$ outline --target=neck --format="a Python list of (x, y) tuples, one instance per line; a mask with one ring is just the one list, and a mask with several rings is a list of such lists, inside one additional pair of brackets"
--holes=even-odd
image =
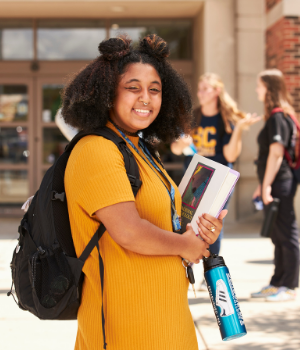
[(125, 135), (130, 136), (136, 136), (134, 137), (138, 136), (138, 132), (130, 132), (126, 130), (118, 125), (110, 118), (111, 119), (109, 119), (112, 124), (118, 129), (124, 133)]
[(213, 116), (219, 113), (219, 110), (217, 105), (217, 101), (214, 100), (206, 104), (201, 106), (201, 110), (202, 114), (209, 117), (209, 116)]

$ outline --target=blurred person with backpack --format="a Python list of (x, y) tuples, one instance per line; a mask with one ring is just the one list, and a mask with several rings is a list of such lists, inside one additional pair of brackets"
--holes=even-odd
[(294, 300), (296, 296), (295, 288), (299, 286), (299, 241), (298, 230), (294, 208), (294, 198), (297, 187), (297, 182), (288, 159), (295, 159), (295, 145), (294, 140), (296, 128), (295, 123), (295, 112), (292, 106), (291, 98), (287, 90), (282, 72), (277, 69), (270, 69), (259, 73), (256, 90), (259, 101), (264, 102), (265, 112), (265, 124), (258, 137), (259, 152), (257, 162), (257, 172), (259, 180), (259, 184), (252, 197), (261, 196), (266, 210), (268, 205), (273, 201), (273, 197), (279, 199), (278, 215), (271, 232), (271, 238), (275, 247), (274, 258), (275, 270), (269, 284), (258, 292), (250, 295), (254, 298), (264, 298), (268, 301), (281, 301)]
[[(137, 49), (132, 48), (130, 38), (122, 36), (104, 41), (98, 46), (102, 55), (77, 74), (64, 89), (62, 115), (66, 123), (85, 131), (106, 127), (123, 139), (131, 156), (137, 163), (142, 184), (135, 198), (126, 172), (122, 155), (116, 146), (104, 137), (86, 136), (77, 143), (69, 158), (65, 175), (65, 184), (72, 235), (77, 255), (81, 254), (100, 224), (108, 228), (99, 242), (101, 255), (104, 263), (104, 293), (102, 301), (97, 249), (93, 250), (83, 267), (84, 277), (81, 305), (78, 312), (78, 329), (75, 350), (100, 349), (104, 341), (101, 329), (105, 327), (106, 339), (110, 350), (153, 349), (194, 350), (198, 349), (193, 321), (189, 309), (187, 297), (188, 282), (181, 258), (197, 263), (204, 256), (209, 256), (208, 246), (216, 240), (222, 228), (222, 219), (227, 213), (223, 210), (218, 220), (206, 214), (199, 222), (199, 234), (205, 241), (198, 239), (189, 225), (183, 235), (177, 234), (180, 227), (181, 197), (177, 187), (168, 175), (154, 150), (156, 141), (170, 142), (186, 131), (191, 121), (191, 99), (186, 84), (166, 60), (169, 50), (167, 44), (155, 34), (142, 39)], [(101, 309), (104, 305), (105, 326), (101, 317)], [(213, 226), (217, 229), (213, 234), (209, 229)]]
[[(190, 136), (185, 136), (181, 137), (171, 144), (171, 149), (174, 154), (179, 155), (183, 152), (186, 154), (190, 151), (232, 168), (233, 164), (241, 153), (242, 143), (242, 131), (261, 119), (255, 115), (248, 114), (246, 115), (238, 109), (236, 103), (227, 92), (223, 82), (217, 74), (213, 73), (204, 73), (199, 79), (197, 95), (200, 106), (193, 111), (193, 128)], [(223, 229), (216, 242), (210, 246), (210, 251), (214, 254), (219, 254), (223, 233)], [(184, 167), (187, 168), (193, 155), (188, 155), (185, 159)], [(205, 285), (201, 285), (199, 290), (206, 289)], [(224, 208), (227, 208), (230, 198), (229, 198)]]

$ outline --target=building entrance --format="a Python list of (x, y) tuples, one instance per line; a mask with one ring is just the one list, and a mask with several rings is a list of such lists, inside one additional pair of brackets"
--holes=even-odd
[(44, 76), (34, 73), (25, 77), (0, 77), (0, 215), (21, 214), (20, 207), (27, 198), (35, 193), (45, 172), (55, 161), (63, 151), (68, 142), (57, 127), (55, 123), (55, 115), (61, 103), (60, 93), (69, 72), (56, 76)]

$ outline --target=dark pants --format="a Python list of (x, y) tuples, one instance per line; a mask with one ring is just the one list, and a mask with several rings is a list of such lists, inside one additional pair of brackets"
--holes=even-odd
[(285, 179), (287, 180), (275, 181), (272, 185), (272, 196), (280, 199), (277, 218), (271, 233), (271, 238), (275, 248), (275, 254), (274, 261), (275, 267), (274, 274), (271, 279), (270, 284), (279, 287), (284, 286), (293, 289), (299, 286), (299, 242), (298, 229), (294, 209), (294, 198), (297, 187), (297, 182), (293, 179)]

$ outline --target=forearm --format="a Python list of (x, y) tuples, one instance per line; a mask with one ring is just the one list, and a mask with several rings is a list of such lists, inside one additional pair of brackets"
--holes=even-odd
[(170, 231), (164, 230), (146, 220), (142, 219), (137, 212), (134, 202), (127, 202), (123, 203), (119, 203), (109, 207), (104, 208), (96, 212), (96, 215), (100, 221), (104, 224), (109, 234), (120, 246), (137, 253), (147, 255), (180, 255), (185, 248), (185, 238), (181, 235)]
[(235, 129), (234, 129), (230, 139), (229, 143), (223, 147), (223, 152), (225, 159), (229, 162), (233, 162), (237, 159), (241, 152), (242, 146), (242, 139), (241, 141), (242, 133), (242, 129), (239, 127), (237, 125)]
[(267, 186), (271, 186), (278, 172), (282, 162), (283, 158), (283, 156), (282, 155), (269, 153), (269, 155), (267, 161), (265, 173), (263, 181), (262, 188), (266, 188)]
[[(146, 220), (140, 219), (137, 230), (135, 227), (128, 227), (126, 237), (118, 242), (122, 247), (134, 252), (145, 255), (181, 255), (184, 249), (185, 243), (185, 237), (179, 234), (169, 231), (161, 229), (153, 224)], [(118, 241), (118, 237), (112, 237), (117, 241)]]

